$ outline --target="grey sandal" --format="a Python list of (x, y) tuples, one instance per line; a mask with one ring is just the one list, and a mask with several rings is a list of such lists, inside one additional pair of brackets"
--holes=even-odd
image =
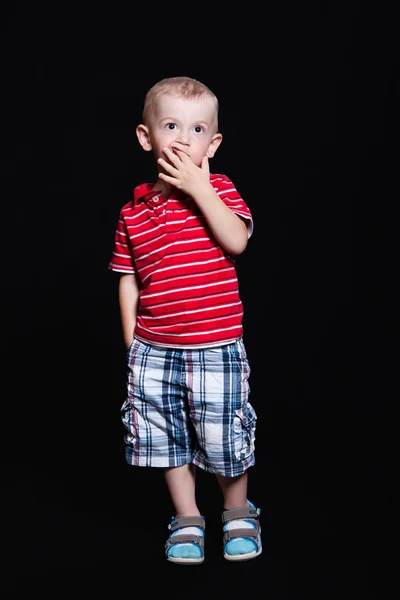
[[(222, 521), (224, 525), (223, 530), (223, 544), (224, 558), (231, 561), (242, 561), (249, 560), (256, 557), (261, 554), (262, 550), (261, 537), (261, 529), (259, 521), (259, 517), (261, 509), (257, 508), (249, 502), (250, 506), (247, 508), (241, 508), (224, 511), (222, 514)], [(249, 528), (237, 528), (227, 529), (227, 524), (235, 520), (240, 520), (245, 521), (249, 524)], [(239, 538), (244, 541), (242, 547), (234, 554), (228, 551), (233, 548), (232, 544), (228, 547), (229, 542), (233, 540), (237, 540), (237, 544), (240, 544)]]
[[(205, 519), (201, 516), (188, 516), (186, 517), (172, 517), (171, 521), (168, 526), (171, 533), (165, 544), (165, 551), (167, 560), (179, 564), (185, 564), (189, 565), (200, 564), (204, 562)], [(171, 555), (173, 548), (179, 544), (188, 544), (192, 545), (192, 549), (188, 552), (188, 556), (184, 556), (180, 557)], [(186, 527), (196, 527), (201, 529), (202, 535), (197, 535), (185, 532)], [(174, 533), (181, 531), (181, 533)]]

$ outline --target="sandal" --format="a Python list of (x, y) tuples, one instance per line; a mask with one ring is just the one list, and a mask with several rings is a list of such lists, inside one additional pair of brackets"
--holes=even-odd
[[(168, 527), (171, 533), (165, 544), (165, 551), (167, 560), (179, 564), (186, 564), (191, 565), (203, 563), (204, 559), (205, 518), (201, 516), (188, 516), (186, 517), (172, 517), (171, 521)], [(201, 532), (194, 533), (192, 527)]]
[(227, 510), (222, 513), (223, 531), (223, 536), (224, 558), (231, 561), (243, 561), (253, 559), (262, 553), (261, 534), (261, 529), (259, 521), (259, 516), (262, 511), (250, 502), (248, 508), (242, 508)]

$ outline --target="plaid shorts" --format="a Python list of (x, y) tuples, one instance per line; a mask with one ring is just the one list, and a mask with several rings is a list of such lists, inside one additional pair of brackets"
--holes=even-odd
[(202, 349), (180, 349), (155, 347), (135, 339), (127, 353), (128, 370), (127, 383), (127, 397), (121, 408), (121, 417), (125, 429), (126, 461), (131, 465), (155, 467), (173, 467), (193, 463), (206, 471), (229, 477), (239, 476), (255, 463), (255, 432), (257, 415), (248, 400), (250, 391), (249, 382), (250, 369), (245, 348), (242, 339), (224, 346)]

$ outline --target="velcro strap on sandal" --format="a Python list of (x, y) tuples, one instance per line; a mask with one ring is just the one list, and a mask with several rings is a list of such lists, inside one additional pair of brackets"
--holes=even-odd
[(173, 532), (183, 527), (198, 527), (205, 528), (205, 519), (200, 516), (188, 516), (186, 517), (178, 517), (173, 520), (168, 526), (169, 530)]
[(233, 538), (240, 538), (244, 537), (249, 538), (257, 538), (259, 534), (259, 528), (235, 529), (223, 532), (223, 540), (224, 544)]
[(181, 534), (177, 534), (168, 538), (165, 545), (166, 549), (173, 545), (181, 543), (194, 543), (198, 545), (202, 548), (204, 548), (204, 538), (200, 536), (197, 536), (193, 534), (187, 534), (183, 533)]
[(222, 516), (222, 522), (224, 523), (228, 522), (232, 520), (257, 519), (258, 521), (259, 515), (259, 509), (250, 507), (242, 508), (234, 509), (223, 511)]

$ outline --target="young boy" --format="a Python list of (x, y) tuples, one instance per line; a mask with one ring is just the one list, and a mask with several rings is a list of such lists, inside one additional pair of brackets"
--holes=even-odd
[(171, 77), (156, 83), (146, 94), (142, 122), (135, 131), (143, 150), (152, 152), (157, 165), (158, 176), (155, 183), (143, 183), (134, 189), (132, 200), (122, 208), (116, 230), (114, 249), (109, 268), (122, 274), (119, 281), (119, 304), (128, 364), (127, 398), (122, 407), (122, 420), (125, 427), (126, 461), (132, 465), (164, 468), (166, 486), (176, 513), (168, 526), (170, 533), (165, 546), (167, 560), (181, 564), (198, 564), (204, 561), (205, 520), (196, 504), (195, 487), (196, 467), (215, 474), (223, 495), (222, 534), (224, 558), (233, 561), (244, 561), (258, 556), (262, 552), (259, 510), (247, 499), (248, 469), (254, 465), (256, 414), (248, 399), (250, 369), (242, 337), (242, 309), (234, 259), (245, 250), (253, 229), (251, 212), (228, 177), (209, 173), (209, 162), (223, 140), (218, 128), (218, 99), (205, 84), (187, 77)]

